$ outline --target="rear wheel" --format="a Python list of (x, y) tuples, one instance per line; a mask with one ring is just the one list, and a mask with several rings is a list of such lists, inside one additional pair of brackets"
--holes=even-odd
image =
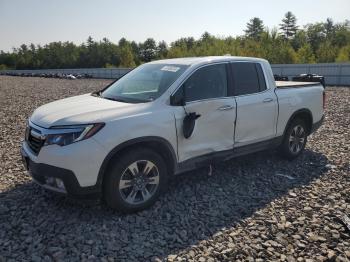
[(293, 159), (300, 155), (304, 149), (307, 141), (307, 130), (305, 122), (301, 119), (294, 119), (290, 124), (286, 132), (282, 143), (280, 147), (280, 151), (285, 158), (289, 159)]
[(121, 157), (117, 159), (113, 166), (109, 170), (104, 185), (104, 194), (107, 204), (111, 207), (118, 210), (126, 212), (135, 212), (146, 208), (152, 205), (157, 199), (161, 191), (166, 187), (167, 179), (167, 169), (164, 161), (160, 155), (153, 151), (148, 149), (142, 149), (138, 148), (127, 152)]

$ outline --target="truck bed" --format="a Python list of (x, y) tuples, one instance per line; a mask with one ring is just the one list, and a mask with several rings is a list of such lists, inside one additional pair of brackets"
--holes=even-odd
[(278, 88), (297, 88), (301, 87), (316, 86), (321, 84), (318, 82), (306, 82), (288, 81), (275, 81), (277, 89)]

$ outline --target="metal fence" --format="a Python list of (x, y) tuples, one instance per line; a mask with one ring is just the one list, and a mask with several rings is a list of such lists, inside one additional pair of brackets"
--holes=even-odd
[(297, 75), (305, 73), (310, 74), (316, 74), (324, 76), (325, 78), (326, 85), (345, 86), (350, 86), (350, 63), (321, 63), (319, 64), (275, 64), (271, 65), (274, 73), (280, 75), (287, 76), (290, 78)]
[(67, 74), (78, 74), (82, 75), (87, 74), (95, 78), (115, 79), (119, 78), (131, 70), (131, 68), (81, 68), (79, 69), (49, 69), (27, 70), (8, 70), (0, 71), (0, 74), (9, 73), (20, 74), (18, 75), (25, 74), (62, 74), (60, 75)]
[[(304, 73), (318, 74), (325, 77), (326, 85), (350, 86), (350, 63), (324, 63), (320, 64), (273, 64), (272, 67), (273, 73), (279, 75), (288, 76), (291, 80), (291, 77)], [(54, 69), (32, 70), (12, 70), (0, 71), (0, 74), (7, 73), (5, 72), (20, 74), (24, 73), (49, 74), (88, 74), (95, 78), (100, 78), (115, 79), (119, 78), (131, 70), (130, 68), (89, 68), (85, 69)]]

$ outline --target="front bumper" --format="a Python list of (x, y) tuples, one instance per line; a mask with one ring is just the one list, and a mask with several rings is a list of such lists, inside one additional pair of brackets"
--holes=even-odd
[[(26, 152), (22, 146), (21, 152), (23, 163), (26, 169), (35, 182), (42, 187), (48, 190), (76, 198), (82, 198), (95, 199), (100, 197), (101, 193), (101, 187), (97, 184), (93, 186), (81, 187), (73, 171), (66, 169), (42, 163), (37, 163), (31, 160), (29, 156)], [(47, 182), (51, 178), (57, 178), (61, 180), (64, 184), (64, 188), (57, 187)]]

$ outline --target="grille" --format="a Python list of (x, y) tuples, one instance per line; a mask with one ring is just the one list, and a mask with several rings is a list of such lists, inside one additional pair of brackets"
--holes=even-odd
[[(33, 136), (31, 133), (32, 128), (30, 128), (28, 133), (28, 137), (27, 141), (29, 146), (35, 154), (37, 154), (39, 153), (41, 148), (44, 144), (45, 141), (39, 138)], [(36, 129), (35, 131), (37, 131)]]

